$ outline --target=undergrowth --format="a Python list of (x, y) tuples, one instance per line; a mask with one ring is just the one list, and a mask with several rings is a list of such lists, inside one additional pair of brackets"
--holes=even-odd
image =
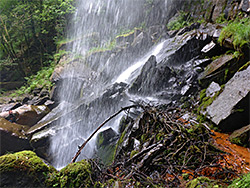
[(53, 84), (50, 80), (50, 78), (54, 70), (55, 64), (56, 63), (52, 62), (51, 61), (50, 66), (46, 67), (44, 67), (34, 75), (28, 76), (30, 77), (25, 77), (26, 80), (26, 84), (17, 90), (13, 93), (11, 94), (12, 98), (14, 96), (20, 96), (20, 95), (32, 92), (35, 88), (43, 88), (49, 90), (50, 90), (53, 85)]
[(225, 42), (226, 39), (230, 39), (231, 40), (233, 45), (236, 50), (241, 51), (241, 50), (245, 45), (249, 45), (250, 43), (250, 18), (246, 18), (240, 19), (238, 18), (233, 21), (229, 22), (229, 24), (224, 28), (223, 29), (218, 40), (221, 45)]
[(182, 11), (179, 14), (179, 15), (175, 20), (171, 21), (167, 24), (167, 28), (170, 30), (178, 30), (186, 26), (187, 26), (191, 25), (192, 21), (191, 23), (191, 18), (189, 14)]

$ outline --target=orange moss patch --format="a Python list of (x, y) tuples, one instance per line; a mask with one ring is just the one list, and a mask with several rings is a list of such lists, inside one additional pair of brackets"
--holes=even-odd
[(229, 135), (227, 134), (220, 133), (213, 131), (215, 135), (216, 136), (213, 136), (215, 143), (214, 143), (216, 147), (217, 147), (221, 150), (227, 153), (225, 156), (225, 158), (226, 160), (219, 162), (224, 166), (234, 168), (239, 174), (244, 173), (246, 173), (250, 171), (250, 150), (247, 148), (242, 147), (232, 143), (229, 140)]

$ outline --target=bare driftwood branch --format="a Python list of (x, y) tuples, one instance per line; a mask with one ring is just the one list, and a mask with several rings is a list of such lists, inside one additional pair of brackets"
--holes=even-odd
[(140, 105), (133, 105), (129, 106), (122, 108), (117, 112), (112, 115), (108, 118), (93, 132), (88, 138), (79, 148), (77, 152), (73, 158), (71, 162), (72, 163), (74, 163), (80, 154), (82, 150), (85, 146), (98, 131), (109, 121), (123, 111), (133, 108), (135, 108), (139, 106)]

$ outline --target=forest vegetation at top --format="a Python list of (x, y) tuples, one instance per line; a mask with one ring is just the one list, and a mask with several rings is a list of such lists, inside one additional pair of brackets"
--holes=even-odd
[(0, 0), (0, 21), (1, 25), (0, 30), (0, 71), (3, 73), (10, 73), (1, 75), (1, 81), (7, 80), (10, 75), (14, 81), (31, 75), (35, 73), (43, 67), (49, 66), (53, 59), (54, 52), (55, 54), (57, 42), (63, 39), (66, 35), (66, 31), (70, 23), (68, 18), (74, 13), (75, 9), (74, 4), (74, 0)]

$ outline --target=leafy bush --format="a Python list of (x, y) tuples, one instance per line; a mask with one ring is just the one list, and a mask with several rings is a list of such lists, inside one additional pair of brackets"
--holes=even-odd
[(21, 95), (27, 93), (29, 93), (35, 89), (36, 88), (45, 88), (49, 90), (50, 90), (53, 85), (51, 81), (50, 82), (50, 78), (54, 70), (55, 64), (52, 62), (49, 67), (44, 67), (34, 75), (32, 75), (29, 77), (25, 77), (26, 81), (27, 79), (26, 85), (23, 86), (14, 93), (10, 96)]
[(220, 43), (222, 45), (226, 39), (230, 39), (232, 42), (235, 49), (240, 51), (243, 46), (248, 45), (249, 45), (250, 41), (250, 18), (245, 18), (240, 20), (238, 19), (237, 19), (232, 22), (231, 22), (224, 28), (223, 29), (218, 40)]

